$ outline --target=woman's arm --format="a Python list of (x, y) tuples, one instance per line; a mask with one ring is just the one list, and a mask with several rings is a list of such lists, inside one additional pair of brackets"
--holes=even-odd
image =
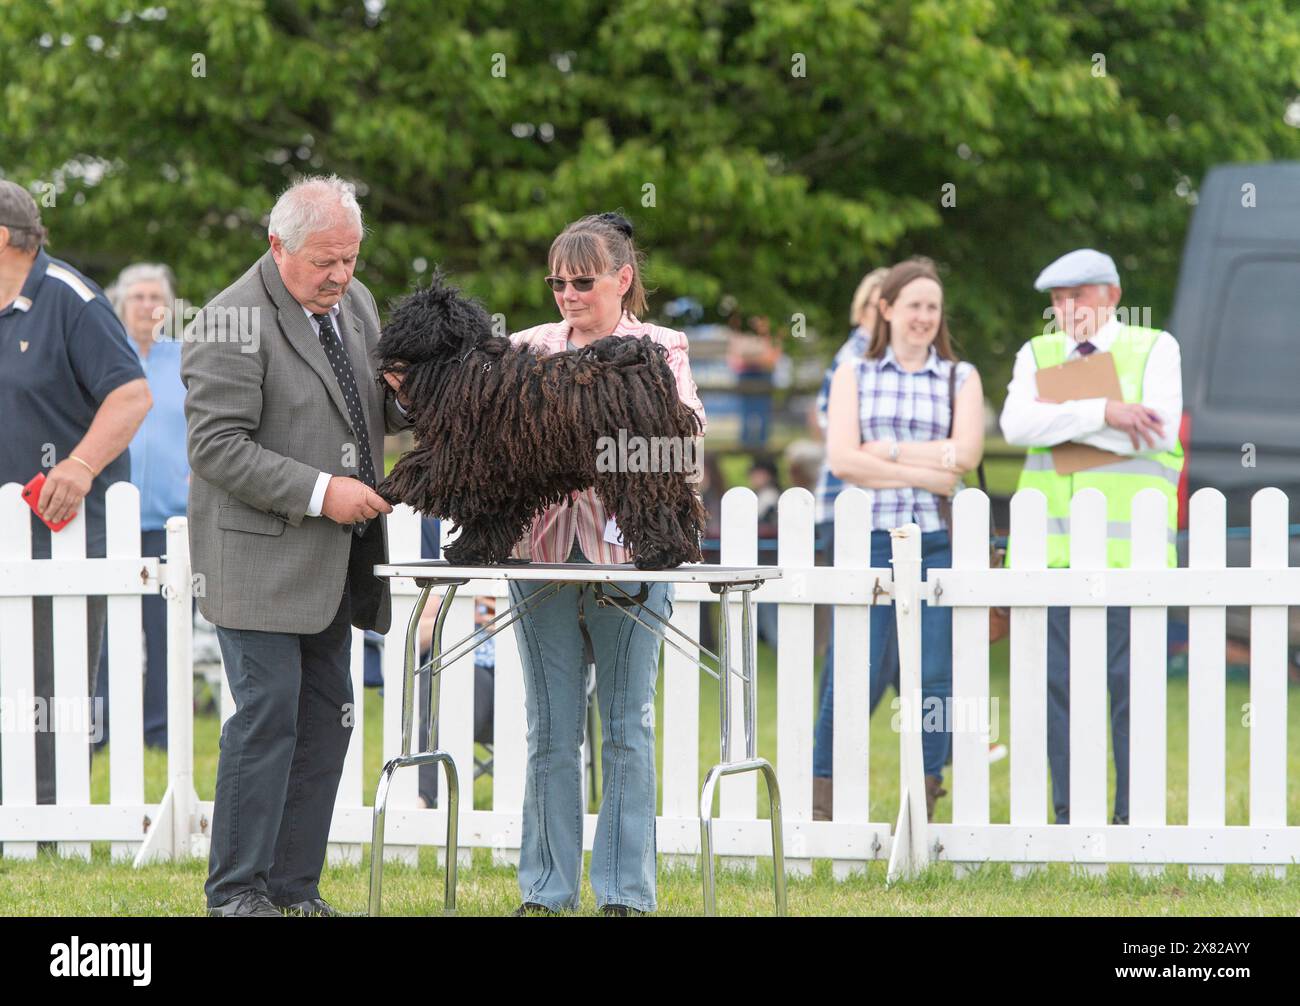
[[(982, 385), (977, 371), (972, 369), (970, 376), (963, 382), (957, 393), (952, 437), (926, 441), (900, 441), (898, 459), (901, 463), (942, 470), (952, 470), (962, 474), (975, 469), (983, 458), (984, 422)], [(888, 441), (871, 441), (863, 447), (874, 456), (888, 459), (892, 444)]]
[(880, 489), (915, 487), (942, 494), (950, 493), (956, 482), (956, 473), (931, 469), (877, 457), (862, 447), (858, 411), (858, 392), (854, 361), (849, 360), (839, 366), (832, 381), (828, 414), (827, 446), (830, 469), (838, 477), (863, 488)]

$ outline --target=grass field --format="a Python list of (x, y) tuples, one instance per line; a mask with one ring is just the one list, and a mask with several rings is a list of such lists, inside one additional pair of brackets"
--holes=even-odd
[[(1189, 879), (1186, 869), (1170, 868), (1159, 878), (1140, 877), (1126, 867), (1112, 867), (1104, 878), (1079, 877), (1062, 865), (1027, 880), (1012, 880), (1007, 866), (989, 865), (968, 878), (956, 879), (949, 864), (940, 864), (918, 880), (886, 890), (883, 863), (871, 864), (864, 873), (842, 883), (832, 879), (830, 862), (817, 861), (811, 876), (790, 878), (789, 908), (792, 915), (1211, 915), (1300, 914), (1300, 870), (1291, 870), (1284, 882), (1256, 878), (1244, 867), (1229, 867), (1223, 884)], [(137, 871), (109, 860), (107, 844), (96, 844), (90, 864), (43, 857), (31, 863), (0, 858), (0, 915), (180, 915), (202, 913), (206, 864), (158, 865)], [(519, 902), (513, 869), (492, 865), (488, 850), (475, 850), (472, 867), (461, 871), (458, 908), (465, 915), (502, 915)], [(394, 865), (385, 870), (385, 910), (392, 914), (437, 914), (441, 909), (442, 884), (434, 849), (424, 849), (418, 870)], [(1228, 824), (1247, 823), (1249, 734), (1243, 726), (1241, 709), (1250, 696), (1245, 681), (1229, 680), (1227, 687)], [(893, 821), (897, 804), (897, 738), (889, 729), (889, 695), (871, 720), (871, 820)], [(1187, 680), (1175, 677), (1169, 680), (1168, 822), (1187, 822)], [(761, 860), (756, 874), (720, 873), (719, 909), (722, 914), (759, 915), (771, 912), (771, 862)], [(693, 915), (701, 912), (699, 873), (694, 868), (660, 866), (660, 914)], [(343, 910), (359, 912), (365, 909), (368, 874), (363, 866), (327, 867), (322, 892)], [(212, 798), (216, 772), (218, 722), (209, 714), (195, 720), (195, 785), (202, 799)], [(775, 756), (775, 663), (773, 651), (761, 646), (760, 751)], [(700, 772), (717, 760), (716, 690), (706, 678), (701, 683)], [(1001, 710), (999, 726), (1005, 740), (1009, 706), (1006, 643), (992, 648), (991, 682)], [(990, 811), (994, 823), (1009, 820), (1009, 760), (991, 766)], [(365, 779), (376, 779), (380, 766), (378, 701), (366, 702)], [(165, 760), (158, 752), (146, 751), (146, 800), (159, 800), (165, 787)], [(1300, 753), (1289, 751), (1289, 824), (1300, 823)], [(92, 801), (108, 801), (107, 758), (97, 757), (92, 775)], [(476, 806), (490, 807), (492, 779), (482, 776), (473, 786)], [(1289, 693), (1289, 717), (1294, 723), (1300, 711), (1300, 689)], [(950, 799), (938, 805), (937, 821), (951, 820)], [(590, 888), (583, 891), (583, 914), (595, 912)], [(759, 812), (766, 815), (766, 800), (760, 787)]]

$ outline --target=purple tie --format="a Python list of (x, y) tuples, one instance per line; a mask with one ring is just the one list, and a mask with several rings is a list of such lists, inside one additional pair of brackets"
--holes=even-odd
[(1076, 349), (1081, 356), (1087, 356), (1096, 350), (1096, 346), (1089, 341), (1083, 341), (1077, 344)]

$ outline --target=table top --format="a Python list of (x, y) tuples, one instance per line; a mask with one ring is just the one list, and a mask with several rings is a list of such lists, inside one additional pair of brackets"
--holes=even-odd
[(455, 566), (444, 560), (417, 560), (408, 562), (382, 564), (374, 566), (374, 575), (381, 578), (410, 577), (424, 581), (445, 582), (484, 579), (539, 581), (642, 583), (646, 582), (703, 583), (722, 585), (755, 583), (782, 577), (781, 568), (766, 566), (728, 566), (705, 564), (687, 564), (667, 570), (641, 570), (630, 564), (548, 563), (527, 563), (474, 566)]

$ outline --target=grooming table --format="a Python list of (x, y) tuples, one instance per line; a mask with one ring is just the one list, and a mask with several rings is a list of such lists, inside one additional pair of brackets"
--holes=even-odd
[[(445, 911), (455, 912), (457, 873), (458, 772), (449, 753), (431, 748), (439, 711), (440, 671), (519, 619), (523, 612), (536, 609), (570, 583), (596, 584), (596, 603), (614, 606), (631, 620), (646, 627), (719, 681), (720, 761), (708, 771), (701, 790), (700, 813), (703, 895), (706, 915), (716, 915), (712, 822), (713, 794), (720, 777), (757, 771), (765, 779), (770, 801), (776, 914), (787, 913), (780, 795), (776, 774), (770, 762), (757, 754), (757, 686), (751, 593), (766, 580), (781, 577), (780, 569), (769, 567), (739, 567), (699, 564), (664, 570), (640, 570), (631, 564), (520, 563), (489, 566), (454, 566), (441, 559), (376, 565), (374, 575), (381, 578), (410, 577), (421, 588), (407, 627), (402, 698), (402, 751), (381, 770), (375, 798), (371, 856), (369, 915), (380, 916), (386, 803), (392, 777), (400, 767), (440, 763), (447, 777), (447, 818)], [(714, 653), (655, 613), (639, 605), (623, 584), (660, 583), (706, 583), (720, 601), (719, 654)], [(442, 646), (442, 629), (457, 588), (473, 580), (550, 581), (519, 606), (506, 609), (447, 649)], [(436, 587), (448, 588), (435, 620), (429, 662), (418, 666), (418, 626), (430, 593)], [(731, 739), (732, 705), (725, 668), (743, 679), (744, 758), (733, 759)], [(430, 673), (429, 708), (418, 751), (411, 751), (416, 673)], [(733, 592), (741, 595), (741, 670), (734, 670), (728, 603)], [(713, 669), (675, 643), (668, 633), (673, 632), (713, 661)]]

